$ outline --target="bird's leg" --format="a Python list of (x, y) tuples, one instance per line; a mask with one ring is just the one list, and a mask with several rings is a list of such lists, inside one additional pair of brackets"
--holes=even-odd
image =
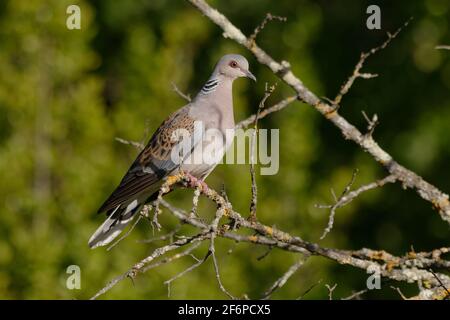
[(205, 181), (202, 179), (198, 180), (200, 181), (200, 186), (201, 184), (202, 189), (204, 192), (208, 192), (209, 190), (209, 188)]
[(197, 187), (198, 183), (199, 185), (199, 180), (194, 176), (190, 173), (189, 172), (185, 172), (184, 175), (189, 178), (189, 187), (193, 188)]
[(188, 177), (190, 182), (189, 185), (192, 188), (200, 187), (204, 192), (207, 192), (209, 189), (207, 185), (204, 181), (203, 179), (199, 179), (188, 172), (183, 173)]

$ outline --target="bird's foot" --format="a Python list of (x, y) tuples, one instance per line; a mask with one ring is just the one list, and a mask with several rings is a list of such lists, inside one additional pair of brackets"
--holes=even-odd
[(200, 184), (203, 191), (203, 192), (207, 192), (209, 191), (209, 187), (208, 186), (204, 181), (205, 180), (200, 180)]
[(207, 192), (209, 189), (207, 185), (202, 179), (198, 179), (198, 178), (189, 173), (185, 173), (185, 174), (189, 179), (189, 186), (192, 188), (201, 188), (202, 191)]

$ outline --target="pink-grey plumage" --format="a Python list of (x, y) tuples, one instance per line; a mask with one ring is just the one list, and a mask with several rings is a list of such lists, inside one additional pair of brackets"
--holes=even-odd
[[(202, 180), (206, 178), (223, 156), (231, 143), (235, 125), (233, 112), (232, 85), (233, 81), (240, 77), (247, 77), (256, 80), (249, 70), (248, 62), (242, 55), (230, 54), (222, 57), (216, 65), (211, 76), (190, 104), (186, 105), (175, 112), (163, 122), (150, 139), (146, 146), (137, 157), (117, 187), (98, 210), (99, 213), (106, 212), (108, 218), (95, 232), (89, 240), (89, 246), (93, 248), (106, 245), (119, 235), (126, 226), (142, 208), (144, 204), (155, 199), (164, 178), (175, 173), (180, 169)], [(201, 122), (205, 130), (214, 129), (221, 133), (225, 141), (218, 154), (214, 154), (214, 163), (189, 161), (193, 159), (203, 159), (206, 152), (212, 148), (205, 148), (209, 143), (217, 143), (203, 135), (196, 136), (194, 128), (195, 122)], [(174, 131), (184, 129), (190, 136), (192, 147), (184, 156), (182, 161), (173, 161), (172, 152), (180, 142), (173, 139)]]

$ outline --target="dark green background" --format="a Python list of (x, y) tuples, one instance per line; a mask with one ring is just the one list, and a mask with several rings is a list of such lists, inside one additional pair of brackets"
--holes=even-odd
[[(129, 237), (111, 251), (88, 249), (87, 239), (105, 217), (94, 214), (98, 207), (114, 188), (138, 151), (116, 142), (115, 137), (136, 140), (146, 139), (167, 115), (185, 103), (172, 90), (171, 81), (193, 95), (208, 77), (217, 59), (225, 53), (241, 53), (247, 57), (258, 83), (238, 79), (234, 87), (236, 120), (240, 120), (255, 112), (264, 92), (264, 84), (278, 81), (268, 69), (259, 65), (249, 53), (233, 42), (222, 37), (222, 31), (184, 1), (167, 0), (129, 1), (39, 1), (11, 0), (0, 3), (0, 299), (88, 298), (115, 276), (123, 272), (163, 243), (143, 244), (135, 241), (153, 236), (148, 222), (142, 222)], [(434, 49), (437, 44), (450, 44), (450, 2), (441, 0), (411, 1), (268, 1), (210, 1), (248, 36), (268, 12), (287, 17), (287, 23), (272, 22), (261, 33), (256, 40), (273, 58), (290, 60), (293, 70), (317, 96), (334, 97), (343, 81), (351, 72), (361, 52), (382, 43), (387, 31), (393, 31), (412, 16), (413, 20), (392, 44), (367, 62), (364, 71), (380, 74), (378, 78), (358, 81), (343, 101), (341, 113), (363, 131), (366, 124), (361, 112), (377, 113), (381, 122), (374, 135), (380, 145), (402, 163), (445, 191), (450, 193), (450, 134), (450, 51)], [(261, 221), (317, 242), (327, 222), (328, 211), (314, 208), (314, 204), (332, 202), (330, 187), (340, 192), (350, 179), (354, 168), (361, 170), (354, 187), (374, 181), (386, 174), (373, 159), (352, 143), (344, 140), (339, 131), (309, 106), (297, 102), (261, 122), (262, 128), (280, 128), (280, 169), (278, 175), (258, 177), (259, 193), (258, 215)], [(334, 229), (320, 244), (343, 249), (374, 248), (401, 254), (413, 248), (417, 251), (448, 245), (449, 229), (427, 202), (397, 184), (366, 193), (337, 213)], [(298, 257), (275, 249), (260, 262), (257, 258), (266, 252), (266, 248), (219, 239), (217, 250), (224, 284), (233, 295), (258, 298)], [(274, 298), (296, 298), (312, 285), (322, 280), (305, 298), (328, 299), (325, 284), (338, 284), (333, 296), (339, 298), (365, 288), (366, 273), (314, 256), (283, 288), (274, 294)], [(127, 279), (109, 292), (104, 298), (167, 299), (167, 288), (162, 283), (194, 262), (188, 257), (175, 263), (149, 271), (132, 282)], [(248, 165), (220, 165), (208, 179), (209, 184), (218, 189), (224, 183), (236, 211), (247, 214), (250, 200), (250, 176)], [(171, 298), (225, 298), (217, 285), (211, 260), (172, 284)], [(400, 286), (407, 295), (415, 292), (416, 286), (385, 282), (380, 290), (365, 294), (365, 298), (400, 298), (389, 286)], [(370, 31), (365, 26), (367, 5), (378, 2), (382, 11), (382, 30)], [(82, 29), (70, 31), (65, 27), (68, 4), (79, 4), (82, 14)], [(82, 290), (66, 289), (66, 267), (72, 264), (80, 265)], [(176, 191), (167, 198), (182, 207), (190, 210), (192, 191)], [(291, 89), (280, 82), (268, 105), (293, 93)], [(200, 215), (206, 219), (213, 217), (212, 205), (201, 199)], [(166, 233), (177, 223), (167, 212), (160, 219)], [(200, 258), (207, 250), (206, 242), (195, 254)], [(193, 228), (183, 227), (181, 234), (192, 234)]]

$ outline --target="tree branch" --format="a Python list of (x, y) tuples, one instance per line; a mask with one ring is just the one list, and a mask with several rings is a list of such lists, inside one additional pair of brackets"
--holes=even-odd
[(294, 274), (302, 267), (306, 260), (302, 259), (293, 264), (280, 278), (276, 280), (272, 286), (264, 293), (262, 298), (260, 299), (266, 300), (264, 299), (269, 299), (274, 292), (278, 289), (284, 286), (289, 279)]
[(331, 231), (334, 223), (334, 219), (336, 210), (346, 205), (352, 201), (356, 198), (362, 193), (376, 188), (381, 187), (388, 183), (393, 183), (396, 181), (396, 177), (392, 175), (388, 175), (388, 176), (384, 178), (363, 186), (353, 191), (350, 191), (352, 186), (354, 183), (358, 171), (354, 170), (351, 181), (347, 185), (339, 198), (336, 197), (333, 190), (332, 192), (335, 202), (333, 205), (316, 205), (316, 207), (330, 209), (330, 212), (328, 224), (320, 238), (321, 240), (325, 238), (327, 234)]
[[(204, 15), (217, 25), (223, 30), (223, 36), (234, 41), (248, 49), (256, 58), (261, 64), (265, 65), (278, 77), (293, 89), (301, 100), (312, 106), (340, 130), (345, 139), (351, 140), (368, 153), (390, 173), (402, 182), (404, 188), (413, 188), (421, 198), (431, 203), (434, 208), (438, 211), (442, 219), (450, 223), (450, 205), (449, 196), (434, 186), (412, 171), (397, 163), (388, 152), (382, 149), (376, 141), (369, 135), (363, 135), (358, 129), (339, 114), (337, 108), (330, 104), (322, 101), (308, 88), (303, 83), (290, 69), (290, 64), (285, 61), (279, 62), (275, 60), (262, 49), (253, 41), (249, 39), (221, 13), (209, 5), (203, 0), (187, 0), (194, 6)], [(377, 51), (380, 49), (375, 48), (370, 51)], [(393, 38), (388, 33), (388, 39)]]
[[(448, 252), (449, 248), (442, 248), (426, 253), (409, 253), (403, 257), (397, 257), (384, 251), (377, 251), (369, 249), (362, 249), (355, 251), (344, 250), (321, 247), (317, 244), (306, 241), (297, 236), (293, 236), (274, 227), (270, 227), (259, 222), (246, 220), (241, 214), (233, 210), (231, 203), (215, 190), (209, 188), (200, 188), (201, 194), (217, 205), (218, 209), (211, 224), (200, 221), (186, 212), (173, 206), (161, 199), (161, 204), (183, 223), (187, 223), (202, 230), (195, 236), (182, 238), (172, 243), (154, 250), (152, 254), (136, 264), (129, 270), (109, 283), (95, 295), (92, 300), (109, 290), (118, 283), (127, 277), (133, 278), (145, 268), (152, 261), (170, 251), (174, 250), (187, 244), (210, 240), (210, 254), (215, 254), (214, 243), (215, 237), (220, 237), (238, 242), (246, 242), (279, 248), (287, 251), (325, 257), (338, 263), (352, 266), (364, 270), (379, 270), (381, 275), (390, 279), (398, 281), (428, 283), (425, 293), (421, 290), (421, 297), (436, 299), (445, 299), (449, 293), (443, 290), (442, 284), (446, 287), (450, 287), (450, 277), (442, 273), (436, 273), (439, 277), (440, 282), (429, 270), (431, 266), (436, 267), (448, 265), (449, 261), (441, 259), (441, 255)], [(181, 173), (167, 179), (166, 187), (170, 188), (176, 185), (193, 189), (197, 188), (198, 181), (194, 181), (187, 175)], [(255, 231), (257, 235), (242, 235), (231, 229), (229, 224), (219, 224), (222, 218), (231, 219), (235, 225)], [(214, 266), (220, 289), (231, 298), (235, 298), (223, 287), (216, 260)]]
[(252, 35), (249, 37), (250, 41), (255, 41), (257, 36), (265, 27), (267, 23), (271, 21), (276, 20), (283, 22), (287, 21), (287, 19), (288, 18), (284, 17), (273, 15), (271, 13), (267, 13), (265, 18), (264, 19), (261, 24), (256, 27)]
[(399, 28), (392, 34), (388, 32), (387, 35), (387, 40), (377, 47), (371, 49), (370, 51), (361, 53), (360, 58), (354, 69), (352, 75), (348, 79), (342, 86), (339, 93), (331, 103), (337, 108), (339, 105), (344, 95), (348, 93), (352, 86), (354, 82), (357, 78), (370, 79), (378, 76), (377, 74), (365, 73), (361, 73), (361, 70), (365, 62), (370, 56), (387, 47), (393, 39), (395, 39), (400, 32), (408, 25), (411, 20), (411, 17), (404, 25)]
[(251, 189), (252, 197), (250, 207), (250, 215), (249, 219), (256, 222), (257, 216), (256, 218), (257, 202), (257, 187), (255, 171), (254, 167), (256, 162), (255, 159), (255, 154), (257, 137), (258, 129), (258, 121), (260, 117), (261, 110), (265, 109), (265, 103), (267, 99), (268, 99), (275, 89), (276, 85), (268, 87), (267, 82), (266, 84), (265, 93), (262, 99), (259, 104), (257, 112), (254, 118), (254, 130), (251, 138), (250, 149), (250, 162), (251, 184)]
[[(203, 185), (188, 174), (181, 173), (167, 178), (160, 190), (158, 198), (154, 204), (155, 210), (154, 223), (158, 226), (157, 216), (161, 212), (159, 206), (164, 207), (183, 224), (189, 224), (197, 230), (196, 236), (183, 237), (173, 242), (173, 234), (159, 240), (170, 240), (169, 244), (157, 248), (148, 256), (137, 263), (125, 273), (115, 278), (91, 298), (96, 299), (126, 278), (134, 279), (138, 274), (188, 255), (196, 258), (196, 263), (165, 282), (168, 286), (169, 294), (171, 282), (198, 267), (211, 255), (217, 282), (221, 291), (232, 299), (236, 298), (223, 286), (215, 250), (215, 239), (221, 238), (239, 242), (255, 244), (301, 254), (307, 257), (312, 255), (324, 257), (338, 263), (354, 267), (366, 271), (379, 270), (381, 276), (392, 280), (417, 283), (419, 288), (417, 299), (446, 299), (449, 295), (450, 277), (444, 273), (434, 271), (438, 269), (450, 269), (450, 261), (443, 259), (442, 255), (449, 252), (449, 248), (436, 249), (430, 252), (410, 252), (402, 256), (396, 256), (382, 250), (363, 249), (357, 250), (346, 250), (327, 248), (259, 222), (255, 219), (246, 219), (234, 209), (225, 195)], [(264, 64), (295, 91), (295, 95), (287, 98), (268, 108), (260, 108), (257, 113), (238, 123), (235, 128), (243, 128), (255, 123), (256, 128), (258, 120), (274, 112), (279, 111), (298, 99), (312, 106), (337, 127), (345, 138), (354, 142), (369, 154), (387, 170), (388, 174), (385, 178), (351, 191), (356, 174), (352, 178), (351, 182), (347, 185), (339, 198), (335, 197), (335, 203), (324, 207), (330, 208), (330, 218), (323, 237), (332, 229), (336, 209), (346, 205), (362, 193), (388, 183), (399, 181), (406, 187), (412, 188), (424, 199), (432, 203), (444, 220), (450, 222), (450, 205), (447, 195), (411, 171), (400, 165), (385, 151), (377, 144), (372, 135), (379, 118), (375, 115), (370, 119), (363, 113), (368, 123), (367, 133), (363, 134), (338, 113), (338, 106), (344, 96), (350, 89), (357, 78), (368, 78), (367, 74), (360, 72), (366, 59), (371, 55), (384, 48), (397, 36), (401, 28), (393, 34), (388, 34), (388, 38), (382, 45), (362, 54), (350, 78), (344, 83), (334, 101), (327, 103), (322, 101), (302, 83), (300, 79), (291, 72), (289, 63), (285, 61), (277, 62), (254, 43), (256, 37), (270, 19), (266, 18), (260, 26), (255, 29), (254, 36), (248, 38), (223, 15), (211, 7), (203, 0), (188, 0), (212, 21), (222, 28), (224, 37), (230, 38), (250, 50), (260, 63)], [(195, 190), (193, 201), (193, 208), (190, 213), (175, 207), (163, 199), (164, 194), (178, 186)], [(203, 196), (215, 204), (217, 208), (214, 218), (210, 223), (199, 219), (195, 214), (199, 196)], [(264, 293), (262, 297), (269, 298), (274, 291), (283, 286), (294, 273), (300, 268), (304, 261), (300, 259)], [(203, 259), (199, 260), (190, 253), (202, 243), (209, 240), (209, 250)], [(142, 149), (143, 144), (117, 138), (118, 141)], [(185, 250), (170, 257), (164, 257), (168, 252), (187, 246)], [(239, 232), (240, 228), (252, 231), (253, 235), (245, 235)], [(328, 286), (330, 300), (335, 287)], [(350, 297), (358, 297), (364, 290)], [(252, 191), (254, 199), (256, 193)]]

